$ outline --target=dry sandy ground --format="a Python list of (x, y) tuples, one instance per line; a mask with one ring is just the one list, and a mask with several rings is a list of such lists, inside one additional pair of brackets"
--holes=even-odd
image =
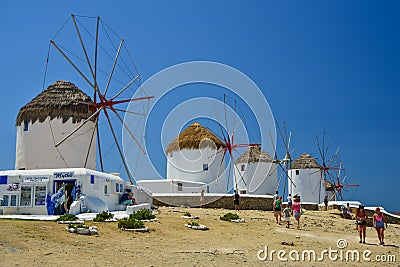
[[(400, 266), (400, 225), (389, 225), (386, 231), (386, 246), (378, 246), (377, 234), (373, 228), (367, 228), (367, 244), (359, 244), (354, 221), (341, 219), (338, 211), (319, 212), (306, 210), (301, 219), (302, 230), (286, 229), (284, 225), (276, 225), (272, 212), (258, 211), (238, 211), (239, 216), (245, 219), (246, 223), (234, 223), (221, 221), (218, 217), (230, 211), (221, 209), (202, 209), (162, 207), (155, 211), (160, 222), (145, 223), (151, 230), (147, 233), (139, 233), (123, 231), (117, 228), (117, 222), (105, 223), (85, 222), (89, 225), (96, 225), (99, 230), (98, 236), (88, 236), (72, 234), (64, 230), (66, 226), (52, 222), (12, 220), (0, 220), (0, 266), (237, 266), (341, 266), (345, 264), (349, 266)], [(207, 225), (211, 230), (205, 231), (193, 230), (184, 226), (186, 219), (180, 218), (186, 210), (193, 215), (200, 216), (199, 223)], [(362, 257), (362, 252), (369, 250), (373, 253), (366, 258), (374, 260), (376, 255), (396, 256), (396, 263), (366, 262)], [(257, 254), (266, 247), (269, 254), (271, 250), (282, 250), (287, 253), (282, 258), (288, 258), (287, 262), (281, 262), (275, 252), (272, 259), (259, 260)], [(331, 260), (326, 253), (322, 262), (317, 261), (323, 250), (331, 248), (342, 253), (343, 259)], [(346, 251), (356, 249), (360, 252), (360, 262), (351, 261), (345, 262)], [(302, 253), (306, 250), (315, 250), (317, 262), (302, 261)], [(342, 250), (337, 247), (337, 239), (346, 239), (348, 246)], [(289, 258), (290, 253), (294, 259), (299, 251), (299, 261), (294, 261)], [(333, 259), (336, 254), (332, 252)], [(259, 254), (264, 258), (264, 253)]]

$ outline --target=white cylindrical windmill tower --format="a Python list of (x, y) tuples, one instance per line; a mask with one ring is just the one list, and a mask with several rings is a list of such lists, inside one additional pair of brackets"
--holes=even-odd
[(237, 188), (241, 194), (247, 193), (248, 194), (272, 194), (275, 192), (278, 180), (277, 173), (277, 167), (275, 163), (273, 163), (273, 157), (264, 151), (258, 146), (250, 146), (248, 150), (244, 153), (235, 161), (234, 176), (237, 183)]
[(197, 122), (195, 122), (178, 135), (168, 146), (166, 151), (167, 161), (167, 180), (176, 180), (209, 184), (209, 192), (214, 192), (225, 193), (226, 191), (225, 163), (224, 155), (223, 151), (224, 147), (224, 143), (217, 137)]
[(292, 196), (299, 195), (302, 202), (321, 203), (326, 195), (325, 182), (321, 168), (315, 158), (308, 154), (304, 153), (297, 159), (292, 163), (291, 167), (288, 172), (288, 176), (291, 178), (292, 182), (288, 179), (288, 184), (289, 192)]
[(55, 145), (78, 127), (83, 121), (91, 116), (94, 112), (91, 98), (70, 82), (62, 81), (57, 81), (41, 93), (20, 109), (16, 121), (17, 132), (16, 145), (16, 169), (41, 169), (50, 168), (83, 167), (90, 169), (96, 169), (96, 134), (95, 119), (89, 121), (81, 128), (57, 147)]

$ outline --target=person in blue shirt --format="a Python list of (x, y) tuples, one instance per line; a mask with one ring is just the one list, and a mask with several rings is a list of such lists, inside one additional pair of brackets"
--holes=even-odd
[(135, 197), (134, 199), (133, 196), (131, 189), (126, 189), (124, 193), (122, 195), (120, 199), (120, 203), (126, 205), (136, 205)]

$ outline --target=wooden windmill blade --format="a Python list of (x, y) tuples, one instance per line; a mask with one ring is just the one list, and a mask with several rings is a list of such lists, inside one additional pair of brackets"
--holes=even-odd
[[(83, 127), (89, 120), (95, 120), (95, 126), (91, 135), (88, 150), (86, 154), (84, 165), (86, 167), (93, 139), (97, 137), (97, 145), (100, 158), (101, 171), (104, 172), (103, 159), (100, 136), (99, 119), (102, 113), (105, 118), (110, 132), (118, 153), (130, 182), (134, 184), (134, 179), (129, 169), (123, 153), (118, 137), (111, 120), (110, 114), (115, 115), (118, 120), (129, 135), (132, 141), (141, 152), (145, 154), (147, 153), (130, 129), (125, 123), (119, 113), (133, 112), (118, 107), (122, 105), (131, 103), (135, 101), (150, 100), (153, 96), (146, 96), (139, 98), (121, 97), (128, 89), (132, 91), (133, 84), (137, 83), (140, 78), (140, 73), (134, 75), (127, 63), (122, 56), (122, 51), (128, 50), (124, 44), (124, 39), (118, 36), (119, 42), (118, 47), (115, 47), (109, 32), (110, 28), (98, 17), (94, 18), (96, 21), (96, 27), (94, 37), (79, 20), (80, 16), (75, 15), (71, 15), (74, 30), (79, 41), (80, 51), (85, 57), (81, 58), (70, 49), (68, 49), (53, 38), (49, 44), (56, 49), (61, 56), (93, 90), (93, 102), (90, 107), (93, 112), (87, 119), (55, 144), (55, 148), (61, 146)], [(99, 41), (100, 24), (102, 26), (112, 45), (116, 52), (113, 58), (103, 45)], [(99, 68), (99, 56), (98, 56), (100, 49), (112, 62), (108, 74)], [(99, 80), (99, 71), (107, 77), (105, 87), (101, 86)], [(94, 44), (93, 62), (88, 50), (90, 39)], [(75, 62), (71, 56), (73, 56), (83, 61), (86, 68), (81, 67)], [(82, 33), (83, 28), (86, 32), (88, 37), (85, 39)], [(122, 73), (117, 78), (115, 77), (118, 72)], [(112, 94), (112, 97), (108, 97), (107, 94)], [(142, 116), (146, 114), (136, 113)], [(125, 80), (120, 80), (122, 76)], [(133, 69), (136, 69), (133, 63)], [(117, 81), (119, 85), (114, 84)], [(130, 57), (129, 50), (127, 53)], [(112, 92), (116, 89), (116, 93)], [(110, 31), (115, 34), (112, 30)]]

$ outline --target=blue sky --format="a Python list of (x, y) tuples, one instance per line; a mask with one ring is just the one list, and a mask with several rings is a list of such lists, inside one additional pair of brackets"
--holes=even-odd
[(75, 2), (68, 1), (2, 1), (0, 5), (1, 40), (0, 44), (1, 58), (0, 64), (1, 90), (3, 96), (0, 139), (0, 169), (13, 169), (15, 159), (15, 119), (19, 109), (41, 91), (49, 41), (63, 24), (71, 13), (92, 16), (100, 16), (119, 34), (125, 38), (143, 80), (165, 68), (179, 63), (196, 60), (214, 61), (229, 65), (248, 75), (261, 88), (278, 122), (286, 121), (288, 126), (294, 133), (291, 146), (296, 149), (293, 156), (298, 157), (303, 151), (319, 157), (314, 139), (324, 130), (332, 134), (339, 145), (349, 182), (360, 183), (361, 187), (349, 192), (349, 197), (357, 199), (368, 205), (382, 205), (391, 210), (397, 210), (397, 190), (400, 186), (400, 178), (395, 170), (400, 143), (398, 137), (400, 112), (397, 104), (399, 96), (400, 52), (400, 19), (398, 15), (400, 4), (396, 1), (387, 1), (380, 3), (373, 1), (254, 1), (250, 3), (243, 1), (201, 1), (190, 3), (186, 1), (120, 1), (113, 3), (94, 1)]

